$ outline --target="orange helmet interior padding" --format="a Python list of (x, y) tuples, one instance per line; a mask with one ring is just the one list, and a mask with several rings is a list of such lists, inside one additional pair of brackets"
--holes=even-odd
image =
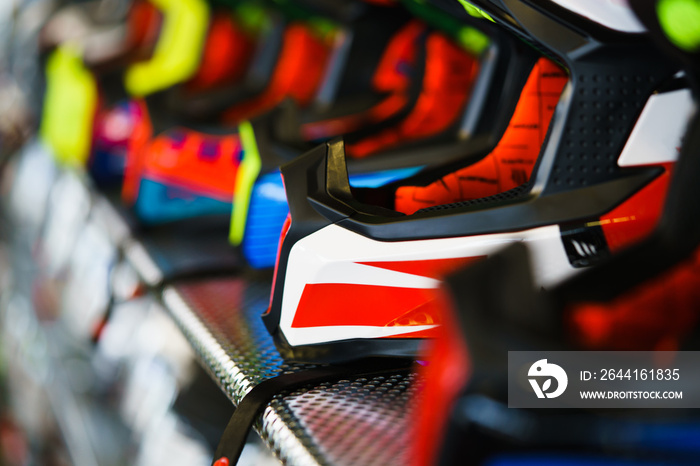
[(411, 214), (423, 208), (491, 196), (517, 187), (528, 181), (541, 149), (554, 111), (564, 87), (568, 81), (568, 76), (564, 70), (548, 59), (541, 57), (534, 67), (524, 87), (518, 103), (506, 131), (496, 147), (488, 156), (476, 163), (452, 173), (426, 186), (403, 186), (397, 190), (395, 198), (395, 210), (407, 214)]
[(305, 140), (315, 140), (348, 133), (356, 130), (365, 125), (382, 121), (401, 111), (409, 103), (408, 92), (410, 85), (410, 75), (404, 70), (416, 67), (418, 40), (426, 30), (426, 26), (419, 21), (413, 20), (407, 24), (392, 37), (383, 53), (372, 79), (372, 88), (379, 93), (388, 93), (389, 95), (366, 111), (354, 114), (322, 121), (309, 123), (302, 126), (302, 134)]
[(584, 348), (590, 350), (671, 351), (678, 350), (680, 341), (691, 332), (698, 322), (700, 307), (700, 250), (696, 250), (692, 256), (655, 280), (643, 284), (617, 298), (609, 303), (583, 303), (570, 307), (568, 315), (568, 326), (576, 341)]
[[(127, 18), (127, 25), (126, 42), (129, 48), (135, 51), (137, 55), (145, 54), (150, 54), (151, 50), (157, 39), (162, 21), (162, 15), (156, 7), (152, 3), (145, 1), (136, 1), (132, 5)], [(139, 56), (137, 59), (146, 57)]]
[(246, 71), (251, 60), (254, 49), (254, 40), (243, 29), (239, 27), (230, 15), (222, 12), (217, 12), (211, 22), (204, 47), (201, 65), (195, 75), (186, 85), (187, 91), (194, 92), (214, 88), (223, 84), (230, 84), (240, 79)]
[(418, 57), (418, 41), (422, 34), (426, 33), (426, 25), (417, 20), (412, 20), (407, 24), (392, 38), (384, 52), (372, 79), (372, 86), (378, 92), (407, 92), (410, 86), (410, 77), (404, 71), (405, 64), (413, 67)]
[(434, 33), (428, 37), (426, 45), (426, 70), (422, 88), (415, 106), (410, 113), (399, 125), (357, 142), (346, 143), (346, 152), (350, 157), (362, 158), (381, 150), (385, 150), (407, 141), (433, 136), (448, 128), (460, 114), (468, 98), (479, 68), (477, 59), (442, 34)]
[(224, 120), (229, 123), (234, 124), (242, 120), (251, 118), (273, 108), (287, 97), (291, 97), (303, 107), (310, 103), (321, 83), (331, 51), (331, 45), (328, 41), (318, 37), (310, 28), (298, 23), (292, 23), (284, 30), (283, 47), (269, 84), (262, 94), (252, 99), (234, 106), (224, 113)]

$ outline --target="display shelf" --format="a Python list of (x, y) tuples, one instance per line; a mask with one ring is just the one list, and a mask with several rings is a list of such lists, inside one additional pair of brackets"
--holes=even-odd
[[(355, 377), (312, 385), (277, 396), (264, 411), (255, 428), (268, 445), (283, 462), (290, 464), (379, 465), (406, 464), (409, 438), (410, 401), (416, 389), (415, 374), (397, 373), (373, 377)], [(229, 278), (203, 281), (166, 287), (163, 292), (163, 302), (211, 374), (234, 403), (238, 404), (253, 387), (266, 379), (285, 373), (305, 370), (314, 366), (284, 362), (276, 349), (260, 318), (269, 300), (269, 284), (242, 278)]]
[[(164, 282), (164, 277), (190, 277), (190, 279), (163, 287), (162, 302), (198, 355), (203, 366), (236, 406), (254, 386), (265, 380), (286, 373), (307, 370), (315, 366), (285, 362), (277, 350), (260, 317), (269, 303), (270, 281), (249, 277), (233, 276), (224, 278), (192, 279), (195, 274), (183, 267), (187, 260), (175, 259), (202, 250), (192, 248), (187, 252), (166, 246), (180, 241), (175, 239), (182, 230), (180, 226), (167, 229), (159, 229), (157, 237), (149, 238), (147, 231), (126, 243), (125, 260), (150, 285)], [(356, 377), (313, 385), (275, 397), (265, 409), (255, 425), (255, 429), (275, 455), (286, 464), (371, 465), (405, 464), (409, 440), (408, 420), (410, 401), (415, 389), (414, 376), (399, 372), (370, 378)], [(216, 265), (216, 261), (200, 260), (196, 264), (205, 275), (220, 273), (226, 267), (206, 269), (206, 263)], [(234, 262), (231, 253), (222, 254), (216, 260), (230, 261), (228, 265), (235, 269), (239, 262)], [(202, 239), (190, 236), (181, 246), (195, 244)], [(231, 246), (224, 245), (230, 251), (235, 251)]]
[(125, 249), (126, 256), (149, 286), (156, 286), (173, 281), (205, 275), (233, 273), (239, 270), (241, 262), (235, 250), (227, 241), (228, 219), (224, 225), (220, 219), (211, 219), (207, 222), (199, 222), (192, 224), (179, 224), (146, 230), (135, 236)]
[[(83, 189), (62, 190), (88, 193), (89, 211), (75, 220), (69, 231), (84, 231), (87, 226), (98, 229), (117, 251), (115, 269), (122, 266), (134, 271), (154, 299), (160, 302), (192, 347), (201, 364), (234, 405), (238, 405), (247, 394), (263, 381), (285, 374), (309, 370), (316, 366), (286, 362), (278, 352), (260, 317), (268, 305), (271, 279), (263, 274), (246, 272), (235, 249), (227, 244), (227, 231), (220, 219), (179, 222), (155, 228), (144, 228), (136, 223), (130, 213), (118, 203), (118, 196), (97, 191), (85, 177), (59, 171), (54, 184), (79, 181)], [(409, 422), (411, 402), (417, 388), (416, 375), (398, 370), (375, 376), (352, 376), (290, 389), (274, 396), (257, 418), (254, 428), (272, 452), (286, 464), (348, 465), (353, 464), (376, 465), (406, 464), (410, 444)], [(53, 212), (44, 231), (57, 231), (72, 212)], [(48, 206), (70, 204), (70, 199), (56, 199), (54, 188)], [(115, 290), (115, 278), (112, 272), (111, 285), (112, 301), (122, 299)], [(75, 260), (69, 256), (62, 263), (68, 269)], [(108, 263), (103, 256), (100, 266), (103, 271)]]
[(104, 193), (93, 190), (95, 196), (94, 215), (100, 219), (105, 229), (117, 244), (121, 244), (125, 256), (146, 285), (156, 287), (174, 280), (200, 276), (233, 273), (240, 269), (241, 261), (236, 250), (229, 245), (227, 238), (229, 218), (213, 217), (192, 221), (180, 221), (158, 226), (142, 226), (119, 202), (119, 195), (112, 193)]

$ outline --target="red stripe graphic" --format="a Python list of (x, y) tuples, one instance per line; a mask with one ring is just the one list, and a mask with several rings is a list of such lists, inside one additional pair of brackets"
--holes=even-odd
[[(396, 326), (436, 324), (431, 304), (435, 297), (435, 290), (366, 285), (324, 283), (326, 284), (306, 284), (292, 324), (293, 328), (332, 326)], [(411, 318), (412, 314), (415, 318), (421, 316), (420, 320)]]
[[(431, 288), (426, 289), (362, 284), (320, 283), (305, 286), (292, 323), (292, 328), (301, 328), (331, 326), (367, 326), (400, 327), (431, 325), (439, 324), (440, 309), (436, 303), (437, 289)], [(409, 261), (362, 262), (358, 264), (381, 268), (398, 272), (438, 279), (448, 273), (485, 256)], [(429, 337), (433, 333), (432, 329), (420, 331), (410, 337)]]
[(359, 264), (381, 268), (398, 272), (427, 277), (435, 279), (440, 279), (451, 272), (456, 270), (476, 260), (486, 257), (487, 256), (476, 256), (470, 257), (422, 260), (404, 261), (368, 262), (359, 262)]

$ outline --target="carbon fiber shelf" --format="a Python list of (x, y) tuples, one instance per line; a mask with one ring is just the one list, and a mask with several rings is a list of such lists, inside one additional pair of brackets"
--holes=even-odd
[[(410, 400), (416, 390), (415, 375), (396, 374), (367, 378), (353, 378), (315, 385), (275, 397), (256, 424), (256, 430), (279, 458), (288, 464), (378, 465), (408, 464)], [(167, 287), (163, 293), (163, 301), (206, 367), (235, 405), (256, 385), (264, 380), (286, 372), (300, 371), (314, 366), (285, 363), (277, 351), (260, 318), (269, 298), (269, 284), (250, 281), (242, 278), (229, 278)]]

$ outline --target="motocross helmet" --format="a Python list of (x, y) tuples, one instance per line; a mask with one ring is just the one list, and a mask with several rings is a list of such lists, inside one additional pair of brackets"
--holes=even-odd
[(700, 116), (697, 105), (700, 100), (700, 35), (694, 21), (687, 19), (700, 16), (700, 3), (669, 0), (644, 0), (630, 5), (657, 41), (659, 47), (682, 63), (691, 83), (696, 104), (693, 119), (686, 132), (662, 217), (655, 232), (644, 241), (626, 250), (601, 267), (564, 282), (551, 291), (550, 301), (558, 314), (565, 315), (563, 322), (578, 344), (589, 349), (635, 349), (641, 346), (658, 350), (672, 350), (686, 346), (690, 338), (693, 345), (697, 344), (697, 327), (700, 296), (697, 291), (700, 280), (698, 269), (698, 254), (700, 246), (700, 229), (696, 204), (693, 200), (696, 196), (695, 176), (700, 169), (696, 157), (700, 150)]
[[(96, 69), (111, 69), (120, 61), (138, 60), (152, 49), (161, 22), (156, 9), (150, 2), (138, 1), (132, 4), (125, 18), (116, 17), (108, 24), (92, 24), (98, 20), (85, 13), (91, 10), (87, 7), (99, 5), (72, 5), (58, 11), (47, 23), (42, 30), (42, 48), (47, 56), (45, 65), (46, 85), (40, 133), (43, 140), (50, 147), (59, 162), (69, 165), (85, 165), (90, 153), (94, 120), (102, 99)], [(99, 38), (104, 35), (121, 38), (106, 48), (103, 40)], [(93, 50), (103, 51), (105, 47), (110, 53), (99, 54)], [(93, 47), (101, 43), (102, 47)]]
[[(244, 152), (241, 171), (237, 175), (230, 233), (231, 243), (241, 248), (249, 264), (256, 268), (273, 267), (276, 256), (276, 243), (288, 212), (287, 203), (278, 167), (313, 147), (315, 141), (341, 134), (353, 144), (349, 149), (350, 183), (356, 187), (377, 187), (416, 173), (425, 166), (441, 163), (458, 157), (467, 142), (476, 140), (485, 145), (493, 145), (507, 123), (500, 113), (487, 111), (486, 101), (508, 105), (514, 100), (522, 70), (528, 63), (528, 56), (520, 53), (519, 46), (487, 23), (475, 20), (464, 13), (452, 15), (432, 6), (410, 0), (405, 3), (414, 14), (437, 30), (430, 29), (415, 20), (402, 27), (391, 40), (374, 74), (371, 87), (386, 93), (386, 97), (365, 111), (330, 118), (319, 112), (308, 112), (304, 115), (287, 105), (275, 115), (252, 120), (247, 137), (242, 137)], [(419, 48), (424, 47), (422, 62), (423, 75), (409, 79), (408, 64), (417, 71)], [(333, 108), (347, 112), (339, 101)]]
[[(192, 211), (204, 214), (227, 213), (230, 209), (231, 188), (240, 156), (240, 146), (235, 128), (211, 130), (205, 122), (221, 120), (221, 115), (215, 118), (209, 114), (217, 109), (209, 109), (195, 118), (193, 124), (181, 124), (193, 120), (187, 117), (185, 107), (202, 108), (202, 103), (196, 99), (181, 101), (180, 105), (185, 113), (184, 118), (173, 116), (172, 100), (160, 93), (135, 102), (137, 116), (134, 133), (130, 139), (122, 196), (127, 205), (134, 205), (137, 215), (147, 223), (192, 216)], [(264, 33), (250, 63), (242, 78), (242, 84), (224, 92), (247, 96), (227, 112), (237, 109), (254, 115), (268, 110), (286, 96), (292, 95), (307, 102), (313, 96), (331, 51), (332, 42), (324, 28), (314, 28), (294, 19), (288, 23), (277, 13), (269, 13), (266, 8), (256, 27)]]
[[(239, 2), (231, 9), (216, 8), (212, 13), (201, 55), (201, 60), (195, 74), (184, 82), (134, 101), (124, 101), (106, 106), (104, 115), (99, 113), (91, 163), (92, 176), (101, 180), (109, 175), (120, 186), (124, 175), (131, 135), (143, 132), (137, 128), (146, 124), (145, 119), (152, 113), (161, 118), (171, 119), (171, 115), (187, 116), (193, 108), (195, 112), (200, 111), (206, 101), (232, 87), (242, 85), (253, 62), (255, 51), (267, 35), (265, 9), (254, 0)], [(127, 124), (121, 125), (110, 124), (116, 120)]]
[[(697, 194), (696, 175), (700, 169), (697, 155), (700, 150), (700, 119), (696, 116), (688, 132), (667, 199), (667, 206), (656, 230), (646, 240), (623, 251), (604, 264), (575, 276), (549, 290), (537, 290), (527, 248), (518, 243), (448, 278), (445, 287), (436, 294), (444, 323), (421, 357), (425, 362), (419, 369), (425, 384), (416, 401), (413, 464), (465, 464), (465, 451), (471, 464), (565, 464), (576, 458), (576, 464), (692, 464), (699, 453), (696, 441), (700, 420), (692, 410), (623, 410), (619, 400), (612, 400), (615, 413), (573, 409), (550, 416), (550, 410), (525, 410), (508, 407), (508, 351), (555, 350), (652, 351), (671, 359), (680, 350), (697, 350), (700, 339), (700, 294), (697, 290), (700, 283), (700, 213), (693, 199)], [(684, 385), (683, 398), (697, 397), (700, 388), (692, 382)], [(635, 4), (635, 10), (655, 3)]]
[[(691, 464), (698, 455), (695, 439), (700, 422), (697, 416), (678, 416), (666, 410), (662, 416), (644, 418), (643, 414), (618, 411), (614, 417), (592, 412), (571, 411), (564, 416), (537, 415), (537, 411), (507, 409), (503, 396), (505, 353), (518, 349), (574, 349), (620, 351), (669, 351), (697, 349), (700, 309), (698, 254), (700, 247), (700, 213), (696, 202), (700, 144), (700, 117), (696, 112), (685, 136), (662, 216), (655, 231), (642, 242), (630, 247), (594, 269), (587, 270), (546, 291), (536, 291), (526, 248), (516, 245), (479, 265), (481, 269), (468, 268), (448, 280), (447, 294), (439, 293), (446, 323), (425, 354), (429, 362), (422, 370), (426, 384), (416, 416), (414, 464), (463, 464), (465, 448), (477, 464), (487, 459), (502, 464), (569, 462), (577, 450), (589, 456), (583, 464), (628, 461), (641, 465), (649, 461)], [(700, 15), (700, 4), (660, 0), (646, 0), (634, 3), (634, 10), (661, 48), (684, 64), (697, 100), (700, 89), (700, 36), (687, 27), (686, 16)], [(487, 408), (491, 419), (505, 414), (496, 428), (477, 413)], [(507, 418), (519, 425), (527, 423), (530, 434), (504, 427), (514, 425)], [(617, 441), (601, 443), (614, 437)]]
[[(414, 400), (412, 465), (500, 464), (511, 466), (529, 464), (569, 464), (584, 465), (607, 464), (642, 465), (657, 464), (692, 464), (700, 453), (695, 439), (700, 431), (700, 420), (693, 410), (667, 409), (626, 409), (622, 400), (602, 400), (610, 410), (599, 405), (588, 409), (525, 409), (510, 406), (509, 384), (516, 375), (508, 370), (511, 352), (546, 351), (556, 362), (557, 351), (605, 350), (607, 355), (612, 351), (624, 348), (641, 358), (639, 351), (649, 351), (672, 359), (676, 349), (696, 350), (700, 296), (690, 288), (697, 288), (699, 278), (696, 254), (669, 274), (645, 283), (641, 293), (652, 301), (643, 303), (637, 315), (619, 313), (620, 300), (636, 299), (640, 290), (632, 289), (598, 305), (612, 311), (596, 319), (598, 329), (610, 328), (625, 340), (622, 345), (613, 340), (593, 346), (578, 337), (577, 330), (567, 325), (547, 302), (548, 293), (538, 294), (532, 280), (527, 249), (523, 244), (513, 244), (491, 257), (448, 278), (442, 294), (437, 295), (444, 323), (421, 357), (423, 364), (417, 369), (424, 384)], [(630, 363), (628, 352), (620, 352), (618, 358), (601, 361), (606, 368)], [(700, 386), (692, 381), (683, 386), (683, 399), (700, 395)], [(669, 367), (646, 357), (644, 364), (651, 368)], [(582, 385), (574, 385), (570, 379), (565, 391), (577, 394)], [(526, 370), (540, 356), (535, 356), (525, 364), (523, 374), (537, 375)], [(527, 392), (536, 400), (535, 392)]]
[[(301, 153), (297, 146), (304, 143), (301, 128), (313, 128), (314, 138), (324, 138), (339, 131), (367, 132), (363, 127), (371, 127), (376, 133), (389, 126), (411, 121), (414, 126), (420, 121), (435, 127), (424, 130), (423, 136), (443, 131), (446, 126), (454, 126), (459, 114), (442, 115), (440, 102), (457, 101), (457, 111), (465, 105), (477, 67), (474, 55), (463, 46), (456, 45), (440, 33), (427, 31), (427, 27), (396, 7), (370, 7), (359, 3), (364, 11), (362, 15), (343, 19), (344, 26), (332, 31), (333, 43), (328, 44), (328, 34), (320, 40), (316, 30), (295, 22), (286, 28), (284, 45), (268, 87), (279, 95), (286, 94), (294, 100), (277, 107), (283, 115), (281, 123), (276, 110), (240, 127), (229, 134), (205, 134), (181, 125), (168, 129), (153, 140), (149, 136), (157, 132), (144, 125), (144, 144), (137, 155), (135, 143), (132, 169), (127, 174), (124, 191), (142, 220), (153, 223), (188, 217), (229, 212), (235, 197), (232, 236), (243, 233), (253, 184), (259, 174), (264, 187), (254, 191), (265, 194), (251, 197), (264, 202), (253, 204), (262, 214), (261, 222), (251, 227), (252, 248), (262, 252), (250, 254), (250, 263), (259, 266), (273, 266), (276, 241), (286, 214), (286, 208), (277, 166)], [(396, 158), (380, 167), (373, 162), (364, 162), (363, 181), (373, 186), (417, 172), (415, 160), (408, 170), (393, 170), (402, 163)], [(282, 110), (295, 100), (293, 112), (313, 96), (314, 106), (290, 123), (289, 112)], [(275, 99), (254, 98), (255, 104), (243, 104), (253, 114), (265, 109)], [(423, 80), (418, 72), (425, 53), (436, 65), (428, 68), (431, 75)], [(328, 56), (328, 63), (320, 68), (319, 56)], [(305, 89), (316, 89), (315, 95), (298, 94)], [(367, 51), (369, 42), (375, 45), (371, 54)], [(133, 140), (138, 141), (142, 133), (137, 133)], [(142, 106), (141, 113), (147, 115), (147, 109)], [(386, 47), (375, 47), (380, 42)]]
[[(41, 126), (41, 138), (51, 147), (59, 162), (73, 166), (85, 166), (91, 152), (95, 117), (110, 113), (106, 110), (128, 94), (141, 96), (167, 88), (190, 77), (197, 69), (209, 19), (209, 5), (202, 0), (155, 0), (147, 2), (135, 2), (130, 11), (125, 43), (131, 52), (100, 58), (83, 56), (92, 36), (88, 34), (80, 40), (70, 40), (60, 45), (48, 58), (46, 67), (47, 83)], [(158, 31), (155, 46), (151, 41), (155, 35), (154, 31)], [(112, 135), (104, 134), (102, 139), (113, 139)]]
[(694, 103), (680, 65), (658, 50), (630, 10), (606, 3), (598, 9), (571, 2), (543, 1), (534, 6), (525, 1), (481, 2), (471, 8), (537, 48), (542, 55), (533, 66), (503, 137), (493, 151), (466, 153), (463, 161), (420, 173), (411, 178), (376, 189), (354, 189), (348, 184), (343, 141), (331, 142), (282, 167), (292, 219), (283, 232), (270, 308), (262, 317), (284, 355), (303, 361), (336, 361), (370, 355), (414, 356), (421, 338), (433, 337), (440, 322), (434, 294), (444, 273), (489, 255), (508, 242), (526, 242), (533, 250), (537, 285), (551, 286), (646, 236), (654, 227), (661, 212), (670, 174)]
[[(198, 96), (239, 80), (250, 61), (258, 32), (249, 17), (255, 17), (256, 5), (244, 2), (236, 6), (234, 12), (215, 9), (211, 15), (206, 3), (156, 4), (145, 1), (136, 1), (131, 5), (126, 22), (126, 29), (119, 52), (106, 53), (102, 56), (92, 52), (88, 45), (101, 42), (92, 37), (98, 33), (84, 35), (79, 42), (71, 41), (59, 45), (47, 62), (48, 87), (42, 127), (44, 139), (49, 141), (59, 159), (71, 165), (86, 165), (100, 187), (120, 184), (123, 174), (128, 143), (139, 113), (127, 100), (129, 95), (141, 96), (161, 92), (176, 100), (186, 96)], [(194, 39), (183, 45), (172, 38), (172, 27), (177, 27), (177, 35), (189, 36)], [(71, 119), (62, 118), (66, 111), (73, 115)], [(169, 79), (153, 78), (166, 73)], [(177, 19), (183, 14), (187, 20)], [(47, 26), (48, 30), (60, 28)]]

